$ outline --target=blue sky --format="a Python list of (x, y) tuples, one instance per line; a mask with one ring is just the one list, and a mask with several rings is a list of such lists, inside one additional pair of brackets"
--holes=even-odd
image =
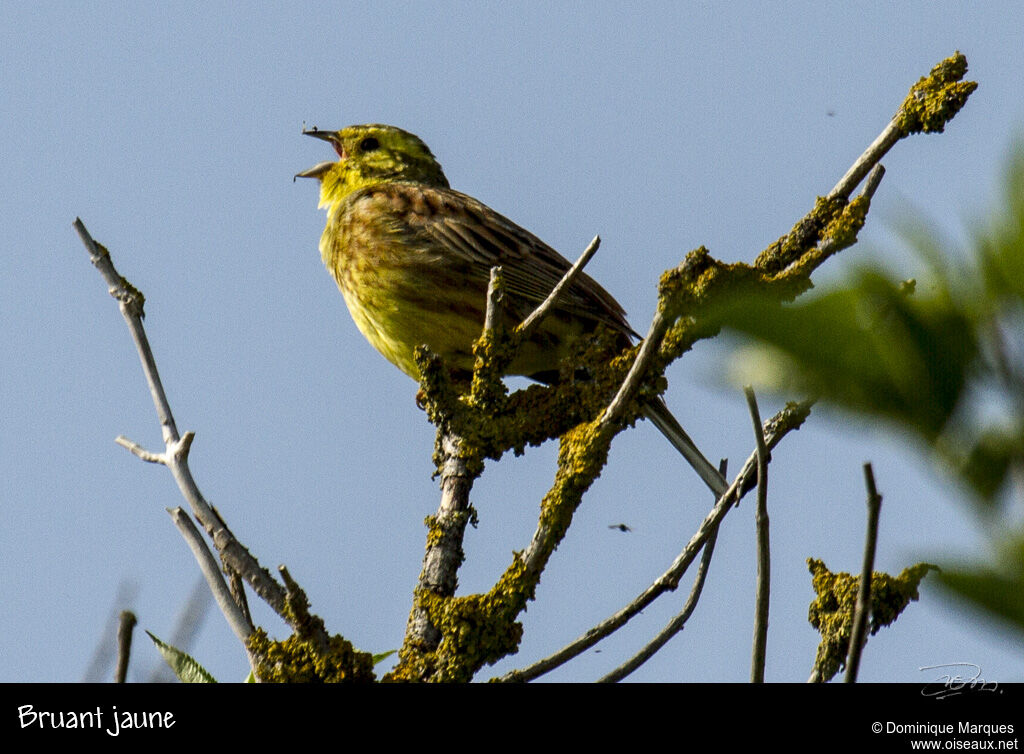
[[(433, 148), (454, 187), (486, 201), (573, 259), (598, 232), (604, 243), (588, 270), (623, 303), (641, 333), (653, 314), (657, 276), (700, 244), (725, 261), (750, 260), (808, 210), (884, 126), (914, 80), (959, 48), (981, 86), (945, 134), (905, 140), (892, 153), (861, 244), (832, 261), (818, 280), (835, 280), (869, 254), (886, 258), (903, 278), (919, 273), (916, 260), (897, 251), (891, 224), (913, 205), (957, 239), (997, 198), (1000, 168), (1023, 121), (1024, 13), (1016, 3), (646, 3), (253, 3), (125, 3), (0, 5), (0, 127), (4, 153), (0, 212), (6, 243), (0, 314), (5, 340), (0, 381), (1, 643), (3, 681), (74, 681), (83, 678), (125, 581), (141, 626), (166, 639), (198, 575), (193, 559), (163, 509), (182, 503), (167, 469), (142, 463), (112, 442), (119, 433), (159, 451), (160, 432), (127, 330), (70, 225), (78, 215), (147, 299), (146, 324), (180, 429), (196, 431), (192, 468), (204, 493), (265, 565), (287, 564), (330, 629), (377, 653), (400, 645), (424, 543), (423, 520), (438, 504), (430, 458), (434, 433), (414, 403), (415, 384), (383, 360), (360, 336), (316, 250), (324, 219), (311, 182), (292, 183), (291, 175), (331, 156), (323, 144), (300, 136), (300, 129), (385, 121), (417, 133)], [(775, 452), (769, 491), (774, 556), (767, 679), (802, 682), (809, 673), (818, 637), (805, 621), (812, 593), (804, 559), (818, 557), (835, 570), (859, 570), (864, 519), (863, 461), (871, 460), (885, 499), (877, 567), (894, 573), (921, 559), (986, 557), (986, 530), (947, 479), (891, 432), (822, 408)], [(707, 493), (651, 425), (621, 435), (527, 611), (521, 652), (480, 677), (518, 667), (561, 647), (633, 597), (669, 565), (710, 505)], [(633, 677), (650, 681), (736, 681), (748, 678), (755, 566), (750, 500), (727, 518), (701, 604), (683, 633)], [(928, 587), (897, 624), (871, 639), (861, 664), (864, 681), (925, 682), (920, 666), (963, 661), (978, 663), (990, 681), (1022, 680), (1024, 661), (1010, 635)], [(468, 533), (461, 591), (485, 589), (532, 534), (539, 501), (553, 474), (555, 446), (489, 466), (472, 495), (481, 523)], [(668, 403), (710, 458), (728, 456), (736, 469), (754, 447), (742, 392), (724, 377), (729, 344), (704, 343), (670, 369)], [(621, 633), (550, 678), (590, 681), (620, 663), (681, 608), (682, 593), (657, 604)], [(191, 651), (223, 681), (245, 677), (245, 657), (220, 615), (210, 613)], [(142, 637), (129, 678), (143, 680), (160, 661)], [(263, 610), (257, 620), (283, 638), (285, 625)], [(781, 398), (762, 395), (765, 417), (781, 407)]]

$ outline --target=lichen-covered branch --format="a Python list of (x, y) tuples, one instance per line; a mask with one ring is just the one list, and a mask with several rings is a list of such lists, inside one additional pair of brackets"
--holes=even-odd
[(941, 133), (948, 122), (954, 117), (977, 87), (977, 82), (962, 81), (967, 71), (967, 59), (958, 52), (934, 67), (927, 77), (923, 77), (912, 88), (889, 124), (828, 194), (829, 198), (847, 197), (896, 142), (910, 134), (924, 132)]
[[(809, 682), (827, 682), (842, 668), (847, 659), (861, 577), (844, 572), (832, 573), (822, 561), (809, 558), (808, 563), (816, 596), (809, 608), (809, 623), (822, 634)], [(868, 633), (873, 636), (883, 627), (894, 622), (910, 602), (919, 599), (918, 590), (920, 583), (930, 570), (937, 570), (936, 566), (926, 563), (920, 563), (905, 569), (896, 577), (880, 572), (871, 573)]]
[[(477, 344), (473, 387), (468, 397), (453, 388), (444, 365), (424, 352), (419, 355), (423, 401), (439, 432), (460, 438), (459, 456), (465, 461), (470, 479), (479, 474), (485, 460), (558, 436), (560, 446), (556, 479), (543, 500), (534, 537), (488, 593), (458, 597), (417, 590), (414, 607), (440, 632), (435, 648), (405, 644), (392, 680), (469, 680), (480, 667), (516, 650), (522, 629), (516, 618), (533, 595), (541, 574), (568, 527), (583, 495), (603, 469), (612, 438), (639, 418), (648, 404), (665, 390), (664, 370), (698, 341), (716, 335), (724, 314), (739, 302), (756, 301), (769, 308), (791, 300), (811, 287), (811, 274), (830, 257), (855, 243), (883, 173), (879, 160), (895, 142), (913, 132), (939, 132), (964, 104), (976, 85), (965, 81), (966, 61), (958, 52), (914, 85), (893, 120), (827, 196), (818, 198), (811, 212), (749, 264), (718, 262), (703, 246), (689, 253), (680, 265), (661, 276), (656, 319), (643, 343), (615, 354), (612, 339), (596, 334), (574, 364), (566, 366), (562, 385), (533, 387), (509, 396), (500, 383), (501, 367), (516, 350), (515, 335), (487, 330)], [(697, 549), (686, 548), (682, 570), (671, 569), (674, 586), (732, 502), (726, 493), (695, 537)], [(754, 482), (745, 469), (738, 490), (746, 491)], [(571, 379), (580, 367), (592, 378), (584, 382)], [(849, 198), (866, 176), (867, 181), (859, 196)]]
[[(484, 331), (474, 347), (476, 361), (469, 393), (464, 399), (454, 388), (442, 362), (421, 348), (416, 354), (422, 377), (422, 399), (428, 414), (438, 427), (436, 459), (441, 480), (442, 495), (438, 513), (427, 520), (429, 532), (426, 550), (398, 666), (390, 679), (426, 679), (449, 680), (449, 670), (435, 668), (423, 663), (422, 658), (433, 655), (445, 637), (441, 624), (446, 617), (437, 613), (436, 605), (452, 597), (457, 586), (457, 571), (463, 560), (462, 543), (466, 525), (473, 514), (468, 500), (473, 481), (483, 470), (483, 459), (505, 426), (491, 419), (506, 411), (507, 393), (502, 377), (515, 352), (552, 308), (559, 293), (575, 279), (598, 248), (600, 238), (595, 238), (546, 299), (510, 334), (501, 318), (501, 301), (504, 295), (501, 267), (492, 268), (488, 292)], [(522, 411), (516, 418), (522, 422)]]

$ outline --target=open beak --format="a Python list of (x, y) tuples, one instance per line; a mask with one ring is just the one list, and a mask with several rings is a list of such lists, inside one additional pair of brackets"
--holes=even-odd
[(331, 161), (326, 161), (318, 164), (309, 169), (298, 173), (293, 177), (293, 181), (299, 177), (308, 178), (315, 178), (319, 179), (336, 163)]
[[(321, 130), (314, 128), (309, 130), (303, 129), (302, 134), (330, 142), (341, 159), (345, 159), (345, 155), (337, 136), (337, 132), (333, 131)], [(326, 171), (337, 163), (330, 161), (326, 161), (318, 164), (309, 169), (296, 174), (293, 178), (293, 181), (299, 177), (320, 179)]]
[(337, 132), (331, 131), (322, 131), (314, 127), (313, 129), (303, 129), (302, 134), (330, 142), (336, 143), (337, 139)]

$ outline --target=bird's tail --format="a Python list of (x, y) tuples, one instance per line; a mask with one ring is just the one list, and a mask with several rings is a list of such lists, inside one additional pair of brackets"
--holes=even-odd
[(728, 490), (728, 484), (722, 475), (703, 455), (672, 414), (663, 400), (659, 398), (644, 406), (644, 414), (672, 444), (676, 448), (719, 499)]

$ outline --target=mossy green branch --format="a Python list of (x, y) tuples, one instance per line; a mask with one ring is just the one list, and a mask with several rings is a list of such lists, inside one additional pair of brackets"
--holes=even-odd
[(424, 589), (416, 590), (414, 612), (424, 611), (442, 638), (435, 650), (408, 644), (401, 650), (399, 664), (386, 679), (394, 681), (427, 680), (441, 682), (470, 681), (479, 669), (517, 651), (523, 630), (517, 618), (533, 597), (544, 568), (568, 529), (584, 494), (603, 469), (614, 432), (594, 421), (575, 428), (562, 436), (555, 482), (543, 499), (537, 530), (528, 551), (514, 554), (513, 562), (488, 593), (445, 598)]
[(804, 251), (784, 272), (772, 278), (773, 284), (779, 286), (777, 290), (780, 300), (791, 301), (811, 287), (811, 274), (825, 261), (837, 253), (855, 244), (859, 233), (865, 224), (871, 201), (870, 196), (860, 194), (848, 203), (842, 203), (838, 212), (831, 213), (828, 221), (819, 234), (820, 242)]
[[(615, 335), (609, 328), (600, 328), (592, 335), (579, 341), (577, 352), (564, 363), (565, 379), (554, 386), (535, 385), (508, 395), (494, 360), (508, 360), (519, 342), (514, 332), (499, 342), (486, 332), (473, 347), (478, 359), (471, 390), (462, 393), (458, 388), (466, 384), (457, 382), (441, 360), (423, 348), (417, 350), (417, 363), (421, 372), (421, 387), (418, 400), (441, 435), (447, 433), (462, 437), (462, 453), (474, 472), (481, 470), (484, 459), (498, 460), (509, 449), (521, 454), (527, 445), (535, 446), (560, 436), (579, 423), (591, 420), (602, 411), (628, 371), (637, 351), (636, 346), (617, 352)], [(663, 378), (654, 377), (662, 391), (666, 385)], [(577, 372), (592, 375), (586, 379), (577, 379)], [(437, 452), (434, 463), (442, 464), (442, 456)]]
[[(813, 577), (812, 584), (817, 596), (810, 606), (808, 617), (810, 623), (822, 635), (815, 662), (817, 677), (826, 682), (845, 666), (852, 629), (860, 578), (845, 572), (833, 573), (820, 560), (808, 559), (808, 565)], [(905, 569), (896, 577), (876, 570), (871, 577), (871, 605), (869, 626), (871, 635), (894, 622), (910, 602), (919, 599), (918, 590), (920, 583), (930, 570), (937, 570), (933, 564), (921, 563)]]
[(295, 629), (293, 634), (284, 641), (272, 641), (262, 628), (257, 628), (249, 638), (247, 643), (255, 663), (254, 670), (261, 681), (299, 683), (322, 682), (367, 682), (375, 680), (372, 654), (356, 650), (350, 642), (339, 635), (328, 636), (322, 619), (309, 611), (308, 597), (282, 566), (281, 574), (286, 586), (284, 619)]
[(901, 136), (922, 132), (929, 133), (941, 133), (949, 121), (959, 112), (978, 85), (975, 81), (962, 81), (967, 71), (967, 58), (958, 51), (951, 57), (944, 60), (934, 67), (927, 77), (922, 77), (911, 89), (896, 116)]
[[(628, 404), (618, 425), (610, 427), (591, 420), (615, 391), (638, 353), (635, 346), (604, 363), (592, 363), (588, 370), (594, 379), (578, 382), (571, 379), (553, 387), (536, 387), (507, 396), (487, 383), (500, 374), (489, 361), (508, 358), (510, 353), (487, 331), (477, 345), (477, 370), (482, 381), (468, 398), (451, 396), (450, 383), (436, 375), (437, 362), (425, 359), (423, 387), (429, 412), (439, 418), (439, 439), (444, 431), (453, 431), (463, 440), (463, 456), (470, 459), (473, 478), (482, 470), (483, 459), (551, 436), (554, 426), (561, 432), (559, 465), (554, 484), (543, 500), (537, 532), (526, 556), (517, 556), (500, 583), (489, 594), (457, 598), (418, 589), (413, 613), (426, 613), (442, 637), (436, 648), (405, 646), (392, 679), (470, 680), (481, 666), (515, 650), (521, 630), (516, 617), (532, 597), (540, 576), (555, 548), (564, 536), (583, 495), (603, 468), (613, 435), (637, 420), (645, 401), (665, 390), (664, 369), (698, 340), (718, 333), (718, 320), (732, 302), (758, 297), (768, 305), (790, 299), (810, 286), (810, 274), (831, 255), (855, 242), (870, 206), (870, 195), (848, 202), (820, 198), (812, 215), (812, 232), (798, 224), (793, 234), (802, 234), (800, 240), (778, 245), (786, 255), (802, 249), (795, 263), (778, 272), (773, 265), (726, 264), (713, 258), (704, 246), (690, 252), (680, 266), (663, 274), (659, 286), (659, 312), (675, 321), (663, 338), (656, 362)], [(435, 391), (446, 410), (432, 409)], [(541, 435), (530, 435), (526, 427), (543, 427)]]
[(293, 634), (284, 641), (272, 641), (261, 627), (249, 637), (248, 646), (256, 661), (255, 672), (261, 682), (312, 683), (345, 682), (365, 683), (375, 681), (372, 654), (356, 650), (349, 641), (338, 635), (331, 636), (324, 651), (310, 637)]
[(813, 209), (796, 223), (790, 231), (764, 250), (756, 259), (754, 266), (758, 269), (770, 274), (780, 272), (816, 246), (821, 238), (823, 229), (829, 226), (842, 212), (846, 202), (845, 197), (822, 197), (818, 196)]
[[(921, 132), (940, 132), (965, 104), (970, 95), (977, 87), (977, 83), (962, 80), (967, 71), (967, 59), (959, 51), (934, 67), (928, 76), (921, 78), (911, 89), (890, 123), (854, 164), (827, 196), (818, 198), (813, 209), (793, 227), (791, 231), (762, 252), (754, 265), (768, 272), (780, 272), (803, 257), (822, 240), (822, 234), (843, 210), (853, 191), (896, 142), (911, 134)], [(869, 197), (873, 190), (865, 192)]]
[[(488, 594), (457, 597), (420, 588), (414, 600), (413, 616), (426, 615), (441, 637), (435, 646), (407, 643), (400, 653), (400, 663), (389, 679), (469, 680), (484, 665), (516, 650), (521, 628), (516, 619), (533, 595), (541, 573), (564, 535), (584, 494), (605, 465), (612, 437), (638, 418), (645, 402), (665, 389), (664, 368), (696, 340), (716, 332), (715, 316), (731, 301), (757, 295), (780, 300), (790, 296), (828, 254), (855, 241), (870, 202), (866, 200), (840, 205), (831, 202), (828, 220), (815, 235), (822, 239), (821, 247), (813, 247), (806, 263), (776, 275), (744, 263), (726, 264), (714, 259), (703, 246), (690, 253), (679, 267), (664, 274), (659, 284), (659, 311), (677, 321), (663, 340), (656, 365), (627, 404), (620, 421), (612, 427), (594, 419), (617, 388), (638, 353), (634, 346), (606, 363), (591, 364), (592, 380), (529, 389), (508, 397), (485, 384), (467, 397), (451, 395), (450, 383), (437, 374), (437, 362), (423, 357), (425, 403), (430, 414), (439, 418), (439, 446), (444, 432), (454, 432), (460, 439), (460, 457), (467, 460), (467, 471), (474, 479), (482, 470), (483, 460), (524, 443), (524, 427), (542, 427), (546, 438), (554, 424), (561, 432), (559, 462), (554, 484), (543, 500), (537, 530), (528, 552), (518, 556), (498, 584)], [(492, 358), (508, 358), (487, 332), (477, 344), (477, 369), (488, 382), (497, 373), (488, 362)], [(428, 541), (440, 539), (432, 526)], [(587, 355), (599, 355), (596, 348)]]
[[(731, 305), (774, 307), (793, 299), (811, 287), (811, 275), (826, 259), (855, 243), (882, 172), (878, 162), (892, 144), (913, 131), (940, 131), (977, 85), (961, 82), (967, 63), (958, 52), (915, 85), (889, 126), (828, 195), (817, 199), (812, 210), (750, 264), (720, 262), (702, 246), (687, 255), (681, 265), (663, 274), (659, 286), (655, 357), (639, 375), (607, 425), (598, 419), (639, 355), (637, 345), (615, 353), (616, 339), (597, 331), (577, 358), (565, 360), (558, 385), (535, 386), (509, 394), (501, 378), (520, 346), (518, 332), (492, 320), (475, 346), (473, 375), (455, 375), (421, 348), (416, 356), (421, 375), (421, 402), (438, 431), (439, 472), (454, 451), (464, 463), (461, 477), (469, 486), (482, 470), (485, 460), (560, 436), (559, 464), (554, 483), (542, 501), (537, 530), (528, 549), (515, 555), (507, 571), (488, 593), (457, 597), (422, 586), (416, 590), (410, 626), (425, 616), (437, 633), (428, 641), (408, 638), (389, 680), (469, 681), (481, 667), (517, 650), (522, 631), (517, 617), (533, 597), (540, 575), (568, 528), (583, 495), (603, 469), (613, 435), (635, 422), (645, 403), (665, 390), (664, 369), (701, 339), (715, 336)], [(429, 522), (428, 550), (448, 535)], [(886, 604), (887, 584), (879, 583), (878, 604)], [(867, 175), (868, 180), (861, 196), (850, 196)], [(496, 276), (494, 302), (500, 298), (500, 276)], [(459, 440), (444, 445), (442, 438)]]
[[(637, 354), (638, 345), (614, 354), (615, 339), (604, 329), (585, 340), (578, 359), (566, 360), (564, 380), (555, 386), (533, 386), (509, 395), (501, 379), (502, 365), (511, 362), (520, 344), (515, 334), (500, 329), (485, 332), (475, 345), (476, 364), (469, 393), (462, 392), (440, 360), (419, 348), (416, 353), (421, 374), (421, 397), (430, 419), (442, 432), (451, 432), (463, 438), (466, 457), (477, 473), (486, 458), (497, 459), (509, 450), (521, 451), (528, 445), (537, 445), (597, 416), (617, 390)], [(659, 285), (658, 309), (672, 319), (655, 362), (622, 424), (629, 427), (641, 413), (644, 401), (662, 393), (667, 386), (663, 370), (700, 340), (716, 336), (722, 314), (739, 301), (746, 305), (756, 297), (768, 304), (791, 300), (810, 287), (810, 276), (827, 258), (855, 243), (870, 206), (870, 197), (861, 195), (849, 202), (819, 197), (813, 212), (751, 265), (743, 263), (727, 264), (713, 258), (704, 246), (690, 252), (679, 266), (663, 273)], [(777, 271), (779, 254), (790, 260), (785, 270)], [(586, 380), (574, 379), (579, 371), (590, 375)]]
[(507, 655), (516, 652), (522, 636), (522, 627), (516, 618), (527, 598), (522, 595), (521, 560), (519, 568), (510, 568), (489, 592), (445, 599), (425, 590), (418, 590), (415, 597), (417, 606), (428, 614), (431, 622), (441, 633), (442, 638), (435, 650), (412, 645), (405, 646), (400, 652), (400, 662), (384, 680), (391, 681), (469, 682), (482, 665), (495, 662)]

